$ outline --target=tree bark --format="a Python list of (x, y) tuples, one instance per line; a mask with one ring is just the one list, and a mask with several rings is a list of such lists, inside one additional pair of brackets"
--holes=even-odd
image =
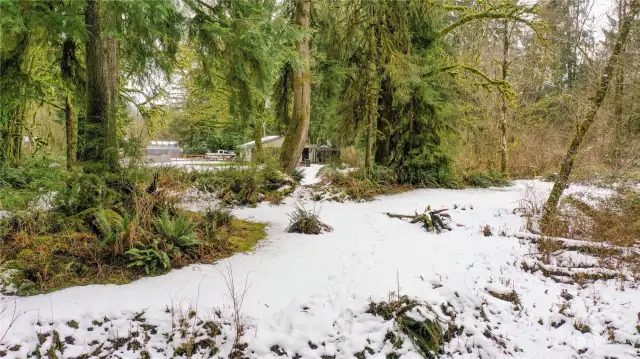
[(8, 81), (5, 79), (16, 78), (20, 78), (26, 75), (23, 62), (25, 60), (30, 41), (30, 36), (24, 33), (18, 41), (16, 49), (6, 57), (0, 61), (0, 75), (2, 79), (0, 82), (0, 165), (17, 166), (20, 160), (24, 138), (23, 135), (24, 119), (26, 108), (26, 89), (24, 81)]
[(108, 170), (115, 170), (118, 166), (117, 141), (117, 110), (119, 83), (119, 69), (117, 49), (117, 39), (113, 37), (104, 37), (102, 33), (101, 0), (87, 0), (85, 11), (85, 23), (87, 32), (86, 49), (87, 82), (86, 89), (87, 104), (85, 134), (85, 146), (81, 156), (83, 160), (103, 163)]
[(77, 160), (78, 126), (77, 118), (75, 114), (72, 91), (68, 91), (65, 103), (65, 119), (66, 141), (66, 165), (68, 170), (70, 170)]
[[(290, 175), (293, 171), (303, 150), (305, 144), (307, 140), (310, 120), (311, 104), (311, 93), (309, 51), (309, 36), (305, 34), (303, 38), (296, 44), (297, 51), (300, 57), (300, 63), (299, 68), (294, 69), (293, 80), (293, 114), (280, 153), (280, 163), (285, 173)], [(310, 20), (311, 0), (296, 0), (295, 23), (305, 31), (309, 30)]]
[[(508, 169), (507, 136), (507, 106), (505, 93), (503, 93), (501, 97), (501, 106), (502, 116), (500, 124), (501, 136), (500, 142), (501, 166), (500, 166), (502, 174), (506, 174)], [(503, 40), (503, 47), (501, 68), (502, 76), (502, 80), (506, 81), (507, 77), (508, 67), (509, 42), (509, 24), (506, 18), (503, 22), (504, 27)]]
[(555, 214), (560, 198), (564, 190), (567, 186), (569, 177), (572, 171), (579, 148), (583, 141), (590, 127), (595, 120), (598, 111), (602, 104), (610, 86), (610, 82), (619, 56), (627, 39), (633, 20), (640, 10), (640, 2), (637, 0), (632, 2), (630, 10), (622, 20), (622, 24), (611, 54), (607, 62), (596, 89), (590, 98), (587, 112), (584, 118), (578, 126), (577, 130), (570, 144), (565, 158), (548, 199), (544, 206), (543, 215), (540, 223), (543, 231), (549, 226), (552, 218)]
[(76, 83), (77, 79), (78, 63), (76, 55), (76, 44), (73, 39), (69, 38), (63, 42), (61, 62), (61, 74), (66, 86), (65, 107), (64, 111), (65, 115), (66, 152), (66, 167), (70, 170), (77, 160), (78, 126), (77, 117), (75, 111), (75, 94), (77, 87)]
[[(615, 89), (613, 102), (614, 104), (614, 127), (616, 143), (614, 144), (613, 159), (617, 165), (620, 165), (620, 156), (622, 151), (625, 134), (624, 130), (625, 126), (623, 115), (624, 111), (623, 106), (624, 83), (625, 79), (625, 69), (622, 61), (618, 61), (617, 65)], [(626, 0), (618, 0), (618, 19), (624, 18), (627, 8), (626, 10), (627, 5)], [(623, 60), (625, 50), (623, 45), (620, 56)], [(621, 22), (618, 20), (618, 31), (621, 31)]]
[(104, 61), (103, 46), (103, 39), (101, 33), (102, 20), (100, 14), (100, 0), (87, 0), (85, 11), (85, 22), (87, 34), (86, 43), (86, 64), (87, 74), (86, 95), (87, 99), (86, 124), (84, 133), (85, 139), (85, 144), (81, 156), (83, 160), (99, 162), (103, 159), (104, 154), (105, 136), (105, 125), (108, 119), (109, 103), (106, 62)]
[(105, 39), (104, 48), (104, 55), (107, 69), (107, 73), (108, 109), (105, 125), (105, 154), (104, 159), (105, 163), (110, 170), (115, 171), (119, 166), (118, 158), (117, 131), (118, 126), (117, 122), (117, 118), (119, 99), (119, 70), (118, 41), (113, 35)]

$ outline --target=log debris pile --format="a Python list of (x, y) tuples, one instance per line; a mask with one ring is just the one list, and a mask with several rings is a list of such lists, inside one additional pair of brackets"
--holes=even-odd
[(387, 212), (385, 214), (391, 218), (408, 219), (410, 223), (417, 223), (421, 222), (423, 227), (429, 232), (433, 232), (440, 233), (445, 230), (451, 231), (452, 229), (449, 224), (451, 223), (451, 215), (447, 213), (448, 209), (431, 210), (429, 205), (422, 214), (416, 213), (413, 215), (396, 214)]

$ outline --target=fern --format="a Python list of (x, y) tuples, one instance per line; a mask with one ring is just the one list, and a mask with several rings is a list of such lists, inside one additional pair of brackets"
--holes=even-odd
[(169, 216), (168, 212), (164, 212), (160, 217), (155, 219), (155, 227), (157, 231), (161, 236), (164, 242), (171, 247), (175, 247), (180, 251), (190, 251), (194, 247), (202, 244), (195, 231), (196, 225), (181, 214), (173, 219)]
[(167, 253), (156, 248), (151, 248), (143, 249), (133, 248), (125, 253), (130, 256), (131, 260), (127, 266), (132, 267), (143, 268), (146, 274), (156, 274), (165, 272), (171, 268), (171, 261)]

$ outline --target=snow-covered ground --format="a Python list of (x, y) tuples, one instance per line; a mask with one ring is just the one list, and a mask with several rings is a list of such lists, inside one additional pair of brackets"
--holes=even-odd
[(310, 167), (300, 167), (300, 169), (304, 171), (304, 177), (302, 181), (301, 182), (302, 185), (312, 185), (318, 183), (321, 179), (318, 175), (319, 170), (324, 166), (320, 164), (311, 164)]
[[(333, 232), (315, 236), (285, 233), (288, 219), (304, 188), (277, 207), (266, 204), (235, 210), (237, 216), (251, 220), (269, 222), (268, 237), (252, 254), (238, 254), (215, 265), (194, 265), (157, 277), (142, 279), (127, 285), (96, 285), (72, 288), (45, 295), (22, 298), (2, 297), (2, 303), (10, 307), (2, 316), (0, 337), (9, 325), (13, 306), (21, 313), (3, 341), (6, 358), (25, 358), (39, 340), (49, 347), (54, 338), (37, 335), (55, 329), (62, 338), (74, 337), (65, 344), (64, 358), (91, 352), (98, 341), (136, 334), (144, 325), (157, 327), (159, 333), (172, 332), (177, 312), (192, 313), (198, 318), (221, 318), (223, 335), (216, 338), (217, 357), (228, 357), (232, 345), (234, 313), (227, 283), (230, 268), (238, 292), (245, 294), (240, 312), (247, 327), (241, 341), (247, 344), (244, 355), (254, 358), (350, 358), (368, 346), (374, 354), (366, 354), (366, 358), (385, 358), (390, 349), (384, 337), (393, 324), (365, 312), (370, 301), (388, 300), (391, 291), (419, 299), (437, 308), (444, 304), (454, 309), (456, 326), (464, 326), (463, 333), (445, 345), (447, 358), (638, 358), (640, 307), (640, 291), (616, 280), (600, 281), (582, 286), (558, 283), (537, 273), (533, 274), (520, 269), (521, 263), (538, 251), (528, 242), (510, 236), (483, 236), (482, 228), (489, 224), (495, 233), (523, 232), (524, 220), (513, 212), (525, 193), (532, 190), (549, 191), (550, 184), (532, 181), (520, 181), (510, 188), (453, 190), (437, 189), (421, 190), (385, 197), (366, 203), (315, 202), (321, 219), (334, 228)], [(429, 204), (433, 209), (448, 208), (454, 223), (454, 230), (442, 234), (428, 233), (418, 225), (386, 216), (383, 212), (404, 213), (422, 212)], [(182, 337), (149, 336), (143, 343), (152, 358), (163, 358), (183, 354), (174, 350)], [(141, 357), (135, 346), (125, 345), (110, 355), (125, 358)], [(398, 351), (403, 359), (419, 357), (407, 339)], [(499, 299), (489, 293), (507, 294), (514, 291), (518, 294), (520, 305)], [(317, 168), (306, 169), (306, 184), (314, 183)], [(205, 325), (194, 320), (191, 329)], [(306, 208), (314, 208), (314, 202), (306, 200)], [(577, 329), (586, 327), (591, 331), (583, 333)]]

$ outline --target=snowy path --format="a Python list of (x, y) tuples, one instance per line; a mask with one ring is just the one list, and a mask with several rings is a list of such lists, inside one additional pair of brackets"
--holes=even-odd
[[(389, 325), (364, 313), (370, 299), (383, 300), (400, 285), (401, 294), (417, 297), (437, 306), (448, 301), (459, 313), (456, 321), (464, 325), (466, 333), (448, 344), (447, 352), (454, 358), (602, 358), (606, 357), (633, 358), (638, 352), (632, 346), (607, 342), (607, 326), (611, 327), (619, 341), (637, 343), (640, 339), (637, 329), (640, 306), (640, 293), (637, 288), (618, 291), (615, 281), (595, 283), (584, 288), (556, 283), (540, 275), (527, 273), (519, 268), (522, 259), (536, 249), (512, 237), (484, 237), (480, 230), (486, 223), (497, 231), (522, 231), (522, 219), (512, 213), (528, 182), (519, 182), (513, 187), (502, 189), (445, 190), (422, 190), (386, 197), (367, 203), (316, 203), (322, 220), (335, 228), (333, 232), (312, 236), (285, 233), (288, 216), (298, 199), (288, 198), (285, 205), (274, 207), (266, 204), (234, 211), (240, 217), (270, 223), (267, 239), (251, 254), (237, 254), (228, 260), (238, 287), (248, 278), (248, 288), (242, 309), (250, 328), (244, 336), (253, 358), (279, 358), (270, 348), (277, 343), (292, 358), (296, 352), (303, 358), (319, 358), (323, 355), (348, 358), (368, 344), (382, 341)], [(230, 312), (230, 300), (222, 274), (224, 263), (213, 265), (194, 265), (157, 277), (143, 279), (127, 285), (96, 285), (72, 288), (45, 295), (23, 298), (3, 297), (2, 301), (25, 312), (4, 339), (10, 345), (36, 341), (36, 322), (51, 322), (63, 334), (75, 330), (63, 325), (71, 319), (83, 323), (102, 317), (119, 318), (144, 310), (149, 323), (170, 328), (171, 322), (165, 313), (167, 306), (186, 310), (197, 303), (197, 312), (212, 316), (215, 308), (222, 308), (226, 316)], [(385, 216), (383, 212), (412, 213), (429, 205), (433, 208), (452, 208), (455, 203), (459, 208), (450, 212), (457, 226), (453, 231), (439, 235), (427, 233), (419, 226)], [(513, 311), (513, 304), (493, 297), (486, 292), (486, 287), (514, 289), (520, 297), (523, 310)], [(555, 329), (550, 323), (560, 320), (563, 288), (572, 295), (566, 324)], [(587, 322), (592, 332), (583, 334), (575, 329), (572, 320)], [(489, 326), (495, 337), (502, 335), (501, 345), (483, 335)], [(85, 342), (72, 345), (81, 348), (95, 337), (85, 331)], [(122, 319), (115, 324), (125, 333), (130, 323)], [(25, 349), (7, 353), (9, 357), (25, 357)], [(309, 342), (326, 344), (317, 349), (310, 348)], [(2, 316), (2, 328), (8, 326), (7, 313)], [(402, 358), (412, 358), (418, 355), (409, 351)], [(550, 185), (534, 182), (537, 187), (547, 189)], [(485, 319), (480, 318), (479, 309), (484, 308)], [(139, 357), (132, 352), (122, 357)], [(166, 357), (157, 353), (151, 357)]]

